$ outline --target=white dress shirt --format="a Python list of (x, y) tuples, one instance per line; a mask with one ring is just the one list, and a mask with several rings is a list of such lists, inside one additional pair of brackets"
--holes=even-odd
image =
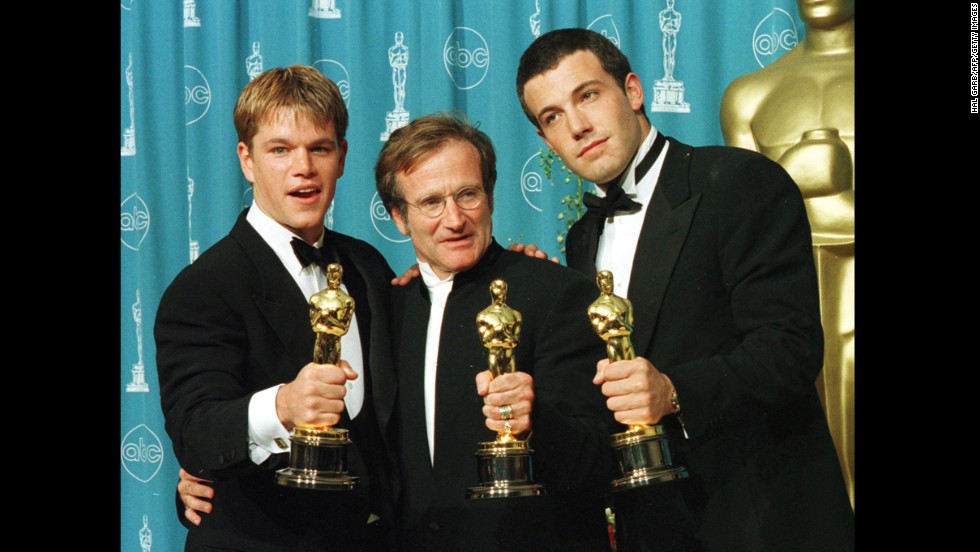
[[(291, 240), (297, 236), (263, 212), (253, 200), (245, 219), (273, 250), (297, 284), (305, 297), (309, 298), (326, 287), (326, 277), (322, 268), (314, 264), (303, 267), (293, 251)], [(254, 393), (249, 403), (248, 413), (249, 455), (253, 462), (259, 464), (266, 460), (271, 454), (288, 451), (291, 431), (287, 431), (277, 417), (275, 400), (278, 389), (283, 383)], [(359, 377), (352, 381), (348, 381), (345, 402), (346, 409), (351, 419), (357, 416), (363, 404), (365, 387), (363, 357), (356, 315), (353, 316), (348, 333), (341, 337), (342, 358), (348, 362)], [(314, 246), (322, 247), (325, 234), (321, 234)], [(313, 341), (310, 345), (310, 360), (312, 361)], [(341, 283), (341, 289), (347, 292), (346, 286)]]
[[(596, 258), (596, 271), (607, 270), (612, 271), (614, 278), (614, 294), (627, 298), (632, 267), (638, 241), (645, 215), (661, 172), (669, 143), (665, 144), (663, 149), (657, 159), (639, 183), (635, 182), (635, 168), (650, 149), (657, 135), (657, 131), (653, 126), (641, 144), (628, 169), (623, 175), (622, 188), (626, 195), (643, 206), (638, 212), (618, 214), (611, 219), (606, 219), (599, 241)], [(596, 186), (596, 195), (602, 197), (606, 194)]]
[(428, 287), (431, 306), (427, 330), (424, 364), (424, 395), (426, 426), (431, 464), (434, 464), (435, 410), (436, 379), (441, 329), (447, 298), (452, 289), (455, 273), (451, 274), (444, 280), (440, 280), (431, 268), (429, 264), (419, 261), (419, 267), (423, 283)]

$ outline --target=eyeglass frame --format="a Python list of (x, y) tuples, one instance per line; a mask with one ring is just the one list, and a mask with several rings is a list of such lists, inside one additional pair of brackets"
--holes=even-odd
[[(402, 203), (415, 207), (424, 216), (431, 219), (435, 219), (440, 217), (444, 214), (446, 206), (448, 203), (448, 197), (452, 196), (454, 201), (459, 208), (467, 211), (475, 209), (481, 206), (484, 199), (488, 199), (488, 195), (482, 186), (470, 185), (460, 188), (452, 193), (440, 195), (441, 206), (438, 212), (433, 215), (427, 214), (418, 204), (409, 202), (404, 198), (399, 198)], [(458, 196), (463, 192), (472, 190), (477, 192), (477, 202), (473, 205), (465, 208), (459, 201)], [(421, 199), (429, 199), (429, 195)]]

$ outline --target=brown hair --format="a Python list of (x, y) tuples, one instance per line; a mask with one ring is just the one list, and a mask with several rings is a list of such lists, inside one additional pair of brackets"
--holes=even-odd
[(408, 172), (417, 164), (452, 140), (464, 141), (474, 145), (480, 157), (483, 188), (488, 198), (488, 204), (492, 210), (493, 202), (493, 192), (497, 175), (495, 166), (496, 158), (494, 148), (489, 137), (468, 121), (464, 113), (437, 113), (424, 116), (393, 132), (379, 154), (375, 167), (376, 189), (387, 210), (391, 212), (393, 208), (404, 210), (405, 204), (404, 198), (398, 189), (395, 176), (399, 172)]
[(313, 67), (301, 65), (293, 65), (285, 68), (277, 67), (264, 72), (246, 85), (239, 97), (234, 108), (234, 121), (239, 141), (251, 147), (251, 142), (258, 131), (260, 124), (286, 110), (292, 110), (296, 115), (303, 114), (317, 126), (324, 127), (333, 121), (338, 141), (344, 140), (348, 124), (348, 113), (338, 86)]

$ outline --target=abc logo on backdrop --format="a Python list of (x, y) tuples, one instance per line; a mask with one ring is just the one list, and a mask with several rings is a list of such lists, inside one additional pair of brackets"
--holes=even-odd
[(144, 483), (149, 482), (159, 471), (163, 462), (163, 446), (157, 435), (144, 424), (140, 424), (129, 431), (122, 440), (120, 451), (121, 462), (125, 470), (134, 478)]
[(444, 66), (455, 86), (460, 89), (467, 90), (478, 86), (486, 77), (490, 63), (490, 50), (483, 36), (475, 30), (468, 27), (455, 27), (445, 41), (443, 53)]

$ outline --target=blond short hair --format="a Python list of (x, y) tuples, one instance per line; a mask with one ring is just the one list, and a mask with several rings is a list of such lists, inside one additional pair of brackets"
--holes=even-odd
[(234, 109), (234, 122), (239, 141), (251, 147), (251, 141), (258, 132), (260, 124), (285, 111), (291, 111), (296, 115), (304, 115), (318, 127), (325, 127), (333, 121), (338, 141), (344, 140), (348, 124), (348, 112), (340, 91), (336, 84), (312, 66), (293, 65), (285, 68), (277, 67), (264, 72), (247, 84), (239, 96)]

